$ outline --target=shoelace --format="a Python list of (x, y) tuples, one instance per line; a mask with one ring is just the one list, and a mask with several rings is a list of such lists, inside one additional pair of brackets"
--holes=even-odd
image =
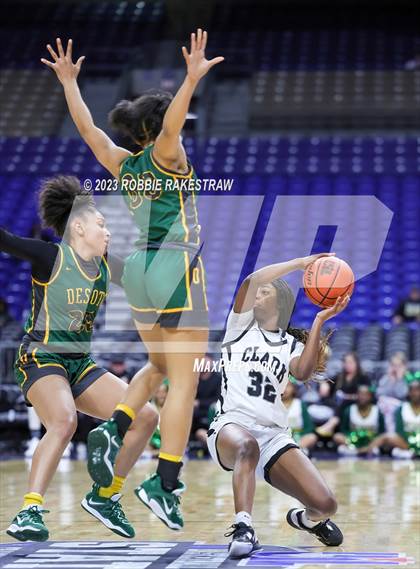
[(39, 510), (38, 506), (33, 505), (35, 506), (31, 506), (24, 511), (23, 516), (25, 512), (31, 523), (41, 523), (42, 525), (43, 521), (42, 514), (45, 513), (49, 513), (49, 510)]
[(330, 531), (330, 529), (327, 524), (331, 521), (330, 520), (328, 517), (326, 520), (319, 522), (320, 523), (316, 525), (318, 526), (314, 526), (313, 530), (317, 531), (325, 529), (328, 531)]
[(119, 501), (115, 501), (110, 500), (108, 505), (107, 503), (107, 509), (109, 509), (111, 515), (115, 516), (118, 520), (122, 522), (127, 523), (127, 519), (125, 515), (121, 505)]
[(229, 527), (233, 530), (224, 534), (225, 537), (229, 537), (237, 533), (237, 537), (241, 537), (247, 533), (250, 532), (252, 535), (252, 530), (253, 529), (248, 526), (244, 525), (243, 527), (238, 527), (238, 524), (233, 524), (233, 525)]

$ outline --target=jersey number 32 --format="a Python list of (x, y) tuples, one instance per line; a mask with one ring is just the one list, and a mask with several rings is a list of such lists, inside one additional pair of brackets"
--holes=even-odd
[(250, 378), (252, 378), (251, 384), (247, 390), (248, 395), (254, 397), (258, 397), (263, 396), (263, 399), (271, 403), (274, 403), (276, 398), (276, 391), (274, 387), (268, 378), (264, 378), (263, 374), (252, 369), (249, 373)]

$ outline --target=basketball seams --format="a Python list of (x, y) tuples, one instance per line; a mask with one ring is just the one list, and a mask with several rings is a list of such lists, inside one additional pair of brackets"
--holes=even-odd
[(340, 271), (342, 266), (340, 261), (337, 267), (337, 269), (329, 288), (325, 294), (321, 293), (318, 287), (318, 283), (317, 279), (318, 275), (318, 271), (322, 263), (319, 263), (319, 265), (317, 271), (315, 283), (317, 292), (321, 295), (323, 301), (324, 300), (328, 298), (328, 294), (331, 290), (333, 287), (335, 281)]
[[(319, 263), (315, 274), (314, 277), (314, 281), (315, 287), (310, 287), (306, 281), (305, 277), (304, 280), (304, 289), (305, 291), (312, 300), (313, 302), (319, 306), (322, 306), (323, 295), (320, 293), (316, 286), (319, 268), (320, 267), (320, 263)], [(313, 294), (309, 293), (309, 290), (311, 290), (314, 288), (320, 294), (321, 298), (321, 300), (317, 299)], [(314, 261), (311, 265), (312, 266), (314, 265)]]
[[(350, 284), (344, 289), (345, 290), (341, 292), (339, 296), (343, 296), (343, 295), (347, 294), (348, 290), (355, 284), (353, 283)], [(334, 300), (335, 300), (339, 297), (325, 297), (325, 299)]]
[(308, 291), (313, 290), (310, 288), (306, 288), (305, 286), (305, 292), (310, 299), (317, 305), (323, 307), (321, 306), (323, 305), (318, 303), (321, 302)]

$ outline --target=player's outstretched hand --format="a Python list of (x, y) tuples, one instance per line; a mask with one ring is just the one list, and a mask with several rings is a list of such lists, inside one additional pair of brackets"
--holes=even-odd
[(335, 256), (335, 253), (318, 253), (320, 254), (315, 254), (304, 257), (301, 258), (301, 269), (304, 270), (311, 264), (321, 257), (324, 257)]
[(185, 46), (182, 47), (182, 52), (187, 65), (187, 75), (195, 82), (199, 81), (213, 66), (224, 61), (224, 57), (219, 56), (207, 61), (205, 57), (205, 50), (207, 42), (207, 32), (198, 28), (197, 33), (191, 33), (191, 43), (190, 54)]
[(332, 318), (344, 310), (347, 306), (350, 300), (350, 295), (346, 295), (343, 297), (338, 297), (334, 305), (319, 312), (316, 317), (321, 319), (323, 323), (324, 322)]
[(40, 59), (42, 63), (54, 70), (60, 82), (64, 85), (66, 81), (69, 81), (77, 79), (79, 73), (85, 56), (80, 56), (76, 63), (73, 63), (72, 58), (72, 39), (69, 39), (65, 53), (64, 51), (60, 37), (56, 39), (58, 55), (48, 43), (47, 48), (51, 56), (54, 61), (52, 62), (43, 58)]

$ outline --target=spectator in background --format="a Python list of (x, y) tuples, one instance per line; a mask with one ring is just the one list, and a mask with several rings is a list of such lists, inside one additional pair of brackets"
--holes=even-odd
[(13, 319), (9, 313), (8, 308), (7, 302), (2, 298), (0, 298), (0, 330), (8, 324), (13, 321)]
[(108, 369), (109, 371), (127, 383), (129, 383), (131, 379), (131, 375), (128, 370), (126, 366), (125, 360), (121, 358), (114, 358), (110, 363)]
[(412, 59), (406, 61), (404, 65), (404, 69), (408, 71), (414, 71), (420, 69), (420, 54), (416, 54)]
[(295, 380), (291, 377), (282, 396), (282, 400), (285, 406), (288, 410), (289, 425), (292, 430), (292, 434), (294, 439), (299, 445), (302, 450), (306, 455), (316, 445), (318, 438), (314, 431), (314, 425), (308, 411), (306, 403), (300, 400), (297, 392)]
[(327, 402), (335, 407), (335, 414), (328, 421), (316, 429), (317, 434), (325, 437), (332, 436), (340, 422), (340, 418), (343, 410), (357, 400), (358, 387), (361, 385), (370, 385), (369, 377), (362, 370), (359, 358), (356, 352), (348, 352), (343, 356), (342, 363), (342, 369), (332, 380), (332, 382), (325, 381), (320, 384), (319, 390), (321, 401)]
[(407, 298), (406, 298), (401, 301), (394, 314), (393, 321), (394, 324), (400, 324), (404, 322), (420, 322), (420, 288), (417, 286), (413, 286), (410, 291)]
[(392, 456), (395, 458), (401, 458), (408, 459), (420, 456), (420, 372), (416, 372), (408, 377), (408, 400), (397, 409), (395, 414), (396, 432), (388, 435), (388, 442), (392, 449)]
[(397, 352), (390, 358), (387, 371), (379, 381), (377, 389), (378, 404), (381, 411), (384, 415), (388, 432), (395, 432), (395, 411), (405, 399), (408, 391), (408, 387), (406, 379), (407, 371), (407, 360), (403, 352)]
[(27, 447), (25, 451), (25, 457), (31, 459), (41, 438), (41, 432), (42, 426), (38, 416), (35, 411), (33, 407), (28, 407), (28, 426), (30, 433), (30, 439), (28, 440)]
[[(168, 393), (169, 385), (168, 380), (165, 380), (160, 386), (157, 390), (154, 396), (151, 401), (156, 410), (159, 414), (160, 418), (160, 413), (165, 402)], [(149, 450), (151, 451), (154, 458), (158, 457), (160, 446), (161, 448), (161, 439), (160, 428), (159, 423), (149, 442)]]
[(340, 432), (335, 434), (333, 437), (338, 446), (338, 453), (344, 455), (375, 454), (379, 454), (379, 448), (384, 445), (386, 441), (384, 417), (375, 403), (374, 398), (373, 388), (367, 385), (359, 384), (357, 391), (357, 398), (356, 402), (341, 408), (340, 415)]
[(194, 440), (202, 443), (203, 447), (207, 450), (207, 433), (210, 423), (210, 414), (212, 411), (212, 405), (220, 398), (221, 384), (221, 374), (212, 370), (213, 358), (207, 354), (203, 359), (204, 363), (204, 370), (209, 370), (200, 373), (199, 378), (197, 393), (194, 405), (194, 409), (190, 440)]

